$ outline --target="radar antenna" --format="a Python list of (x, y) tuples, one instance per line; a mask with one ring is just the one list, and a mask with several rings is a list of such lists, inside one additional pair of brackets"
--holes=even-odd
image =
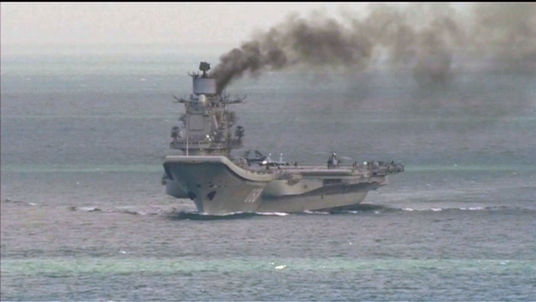
[(210, 64), (206, 62), (200, 62), (199, 69), (200, 70), (203, 72), (202, 77), (205, 78), (207, 77), (207, 71), (210, 70)]

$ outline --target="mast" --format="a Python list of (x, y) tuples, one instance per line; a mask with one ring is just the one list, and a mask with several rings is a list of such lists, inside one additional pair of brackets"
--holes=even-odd
[(189, 156), (189, 119), (186, 119), (187, 123), (186, 130), (186, 156)]

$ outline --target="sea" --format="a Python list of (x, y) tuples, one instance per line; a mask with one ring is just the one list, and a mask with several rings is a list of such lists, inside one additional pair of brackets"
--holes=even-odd
[(406, 171), (389, 177), (389, 184), (369, 193), (361, 206), (351, 211), (292, 213), (233, 213), (219, 217), (198, 214), (192, 201), (167, 196), (161, 183), (163, 157), (169, 153), (170, 131), (184, 110), (172, 97), (189, 97), (192, 83), (187, 73), (196, 70), (201, 60), (217, 65), (221, 49), (158, 46), (108, 50), (93, 46), (62, 49), (50, 48), (1, 54), (1, 301), (159, 301), (170, 300), (209, 301), (536, 301), (536, 73), (455, 66), (448, 83), (418, 82), (410, 70), (387, 71), (380, 68), (367, 71), (298, 68), (241, 77), (226, 89), (231, 97), (246, 97), (245, 104), (231, 105), (245, 131), (245, 147), (234, 155), (251, 148), (298, 163), (325, 163), (330, 153), (335, 151), (343, 162), (382, 160), (404, 163)]

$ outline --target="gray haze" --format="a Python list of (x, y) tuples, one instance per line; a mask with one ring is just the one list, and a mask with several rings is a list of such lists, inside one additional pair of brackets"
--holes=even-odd
[(43, 45), (57, 48), (74, 47), (85, 49), (90, 46), (104, 53), (109, 47), (140, 45), (178, 45), (187, 51), (193, 44), (208, 47), (219, 45), (227, 49), (248, 38), (252, 29), (265, 30), (275, 24), (282, 22), (285, 16), (292, 12), (306, 13), (314, 9), (320, 9), (329, 14), (335, 14), (338, 10), (350, 8), (358, 13), (368, 4), (364, 3), (277, 3), (219, 3), (176, 2), (162, 3), (123, 3), (119, 2), (111, 3), (2, 3), (0, 12), (2, 49), (2, 56), (6, 55), (6, 49), (11, 54), (27, 53), (31, 50), (39, 54)]
[(365, 70), (374, 62), (383, 62), (391, 69), (410, 68), (415, 79), (422, 85), (436, 84), (447, 85), (462, 65), (466, 68), (499, 68), (503, 70), (529, 72), (536, 69), (536, 3), (518, 3), (512, 4), (494, 3), (472, 5), (468, 10), (460, 11), (447, 4), (418, 4), (406, 6), (371, 6), (367, 17), (357, 17), (349, 13), (342, 13), (337, 19), (318, 12), (307, 18), (291, 15), (283, 22), (264, 32), (256, 33), (252, 39), (224, 54), (211, 74), (217, 78), (220, 93), (230, 83), (247, 72), (255, 76), (267, 70), (279, 70), (300, 65), (317, 68)]

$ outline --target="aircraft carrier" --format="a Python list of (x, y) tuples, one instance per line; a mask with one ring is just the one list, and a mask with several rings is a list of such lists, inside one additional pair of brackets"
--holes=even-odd
[(241, 212), (302, 212), (306, 211), (348, 209), (358, 204), (366, 197), (367, 193), (387, 183), (387, 175), (404, 171), (403, 165), (392, 162), (370, 161), (348, 163), (343, 165), (337, 157), (336, 153), (332, 153), (324, 164), (312, 165), (303, 165), (296, 162), (285, 162), (280, 159), (276, 160), (256, 150), (247, 150), (241, 156), (233, 157), (230, 151), (241, 148), (245, 132), (242, 126), (235, 125), (236, 119), (235, 113), (226, 109), (229, 105), (242, 103), (243, 99), (232, 99), (227, 96), (217, 92), (216, 79), (209, 76), (210, 64), (201, 61), (200, 72), (189, 73), (193, 80), (193, 93), (187, 98), (175, 98), (176, 102), (184, 104), (185, 111), (180, 118), (181, 125), (172, 127), (170, 149), (180, 151), (180, 155), (167, 155), (163, 163), (164, 173), (161, 183), (166, 186), (166, 193), (177, 198), (185, 198), (193, 200), (199, 212), (204, 214), (217, 215)]

